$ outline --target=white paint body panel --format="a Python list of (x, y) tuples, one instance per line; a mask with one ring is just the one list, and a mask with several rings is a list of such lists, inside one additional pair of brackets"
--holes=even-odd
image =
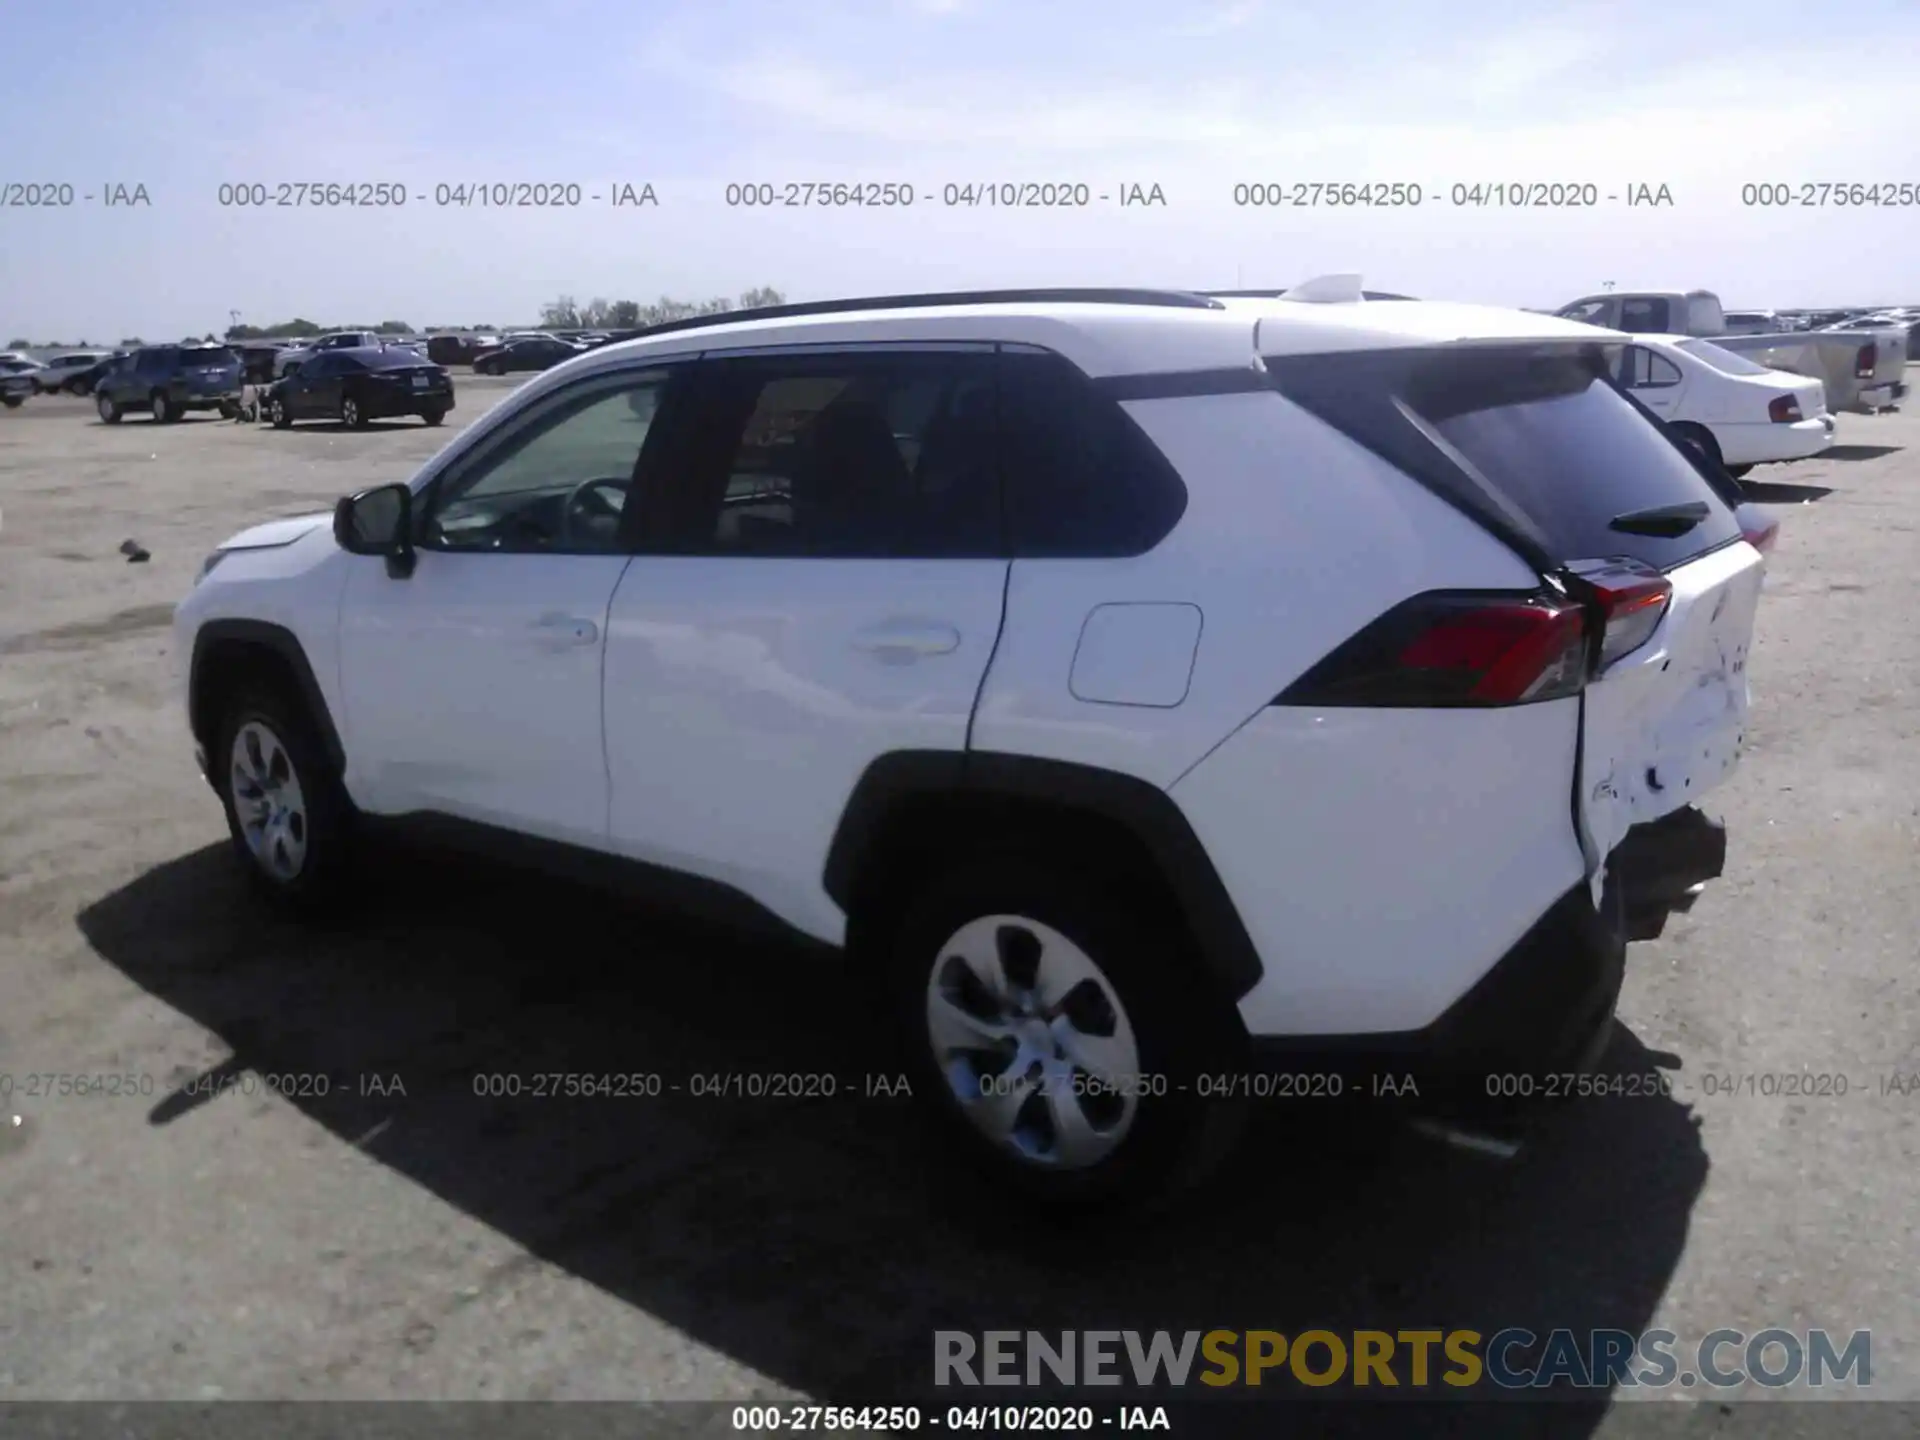
[(1620, 660), (1587, 686), (1583, 760), (1584, 808), (1588, 829), (1602, 856), (1611, 852), (1633, 824), (1654, 820), (1694, 802), (1725, 779), (1738, 760), (1750, 701), (1746, 667), (1764, 570), (1762, 554), (1741, 541), (1722, 548), (1667, 573), (1674, 592), (1660, 626), (1646, 644)]
[[(975, 719), (975, 748), (1099, 765), (1167, 787), (1328, 651), (1405, 596), (1425, 589), (1530, 587), (1538, 578), (1505, 547), (1388, 464), (1276, 394), (1258, 393), (1135, 402), (1125, 407), (1189, 481), (1189, 508), (1174, 532), (1148, 555), (1126, 560), (1021, 560), (1013, 564), (1004, 634)], [(1128, 603), (1193, 604), (1206, 618), (1185, 699), (1174, 710), (1135, 710), (1076, 699), (1070, 679), (1085, 617), (1097, 606)]]
[(1577, 700), (1486, 711), (1334, 710), (1277, 707), (1264, 710), (1172, 788), (1172, 794), (1213, 859), (1263, 961), (1266, 975), (1240, 1003), (1241, 1017), (1256, 1036), (1375, 1033), (1421, 1028), (1464, 993), (1583, 875), (1583, 859), (1571, 821), (1572, 777), (1580, 727)]
[(606, 723), (612, 799), (611, 844), (620, 854), (730, 884), (799, 929), (835, 944), (844, 937), (845, 916), (822, 888), (825, 855), (854, 785), (877, 756), (900, 749), (964, 750), (969, 719), (998, 634), (1007, 563), (993, 560), (909, 561), (643, 556), (636, 558), (612, 599), (606, 666)]
[(413, 575), (393, 580), (379, 558), (344, 556), (350, 570), (340, 606), (340, 679), (356, 801), (378, 814), (434, 811), (567, 843), (605, 846), (608, 814), (607, 772), (601, 722), (601, 669), (608, 607), (628, 556), (421, 552)]

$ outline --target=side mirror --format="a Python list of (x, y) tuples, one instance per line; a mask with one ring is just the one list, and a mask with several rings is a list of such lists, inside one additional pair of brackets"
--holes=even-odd
[(354, 555), (385, 556), (390, 577), (406, 578), (414, 568), (415, 554), (411, 539), (411, 490), (404, 484), (395, 483), (366, 490), (340, 500), (336, 505), (333, 524), (334, 537), (342, 549)]

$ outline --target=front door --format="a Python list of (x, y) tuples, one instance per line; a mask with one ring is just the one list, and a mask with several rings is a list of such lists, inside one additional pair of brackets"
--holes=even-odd
[(416, 501), (417, 564), (411, 576), (392, 578), (380, 558), (356, 559), (343, 599), (341, 661), (351, 778), (364, 806), (379, 813), (439, 812), (553, 840), (592, 846), (604, 845), (607, 826), (607, 769), (602, 735), (601, 670), (609, 603), (629, 559), (622, 523), (625, 501), (648, 430), (647, 416), (630, 404), (630, 391), (660, 387), (658, 373), (591, 380), (544, 398), (440, 474)]

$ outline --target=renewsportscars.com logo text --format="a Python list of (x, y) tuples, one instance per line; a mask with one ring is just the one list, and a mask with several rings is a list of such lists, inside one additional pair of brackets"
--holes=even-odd
[(1856, 1329), (1839, 1342), (1828, 1330), (1717, 1329), (1687, 1348), (1672, 1331), (1553, 1330), (1544, 1334), (1515, 1326), (1487, 1334), (1472, 1330), (1245, 1331), (935, 1331), (935, 1385), (945, 1387), (1101, 1386), (1174, 1387), (1343, 1386), (1356, 1389), (1635, 1389), (1706, 1386), (1721, 1389), (1751, 1384), (1769, 1388), (1847, 1384), (1862, 1390), (1871, 1384), (1871, 1333)]

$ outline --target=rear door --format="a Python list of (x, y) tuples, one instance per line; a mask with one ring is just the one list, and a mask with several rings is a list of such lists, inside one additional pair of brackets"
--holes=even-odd
[[(1545, 350), (1490, 352), (1435, 362), (1413, 377), (1405, 398), (1411, 409), (1450, 447), (1474, 482), (1524, 523), (1560, 565), (1583, 571), (1611, 566), (1609, 584), (1664, 579), (1670, 594), (1645, 642), (1605, 661), (1584, 694), (1578, 807), (1594, 859), (1607, 856), (1633, 825), (1659, 818), (1698, 799), (1733, 768), (1743, 739), (1748, 705), (1747, 663), (1764, 562), (1744, 540), (1732, 507), (1700, 468), (1603, 378), (1597, 359)], [(1654, 622), (1644, 610), (1637, 624)]]
[(823, 888), (826, 850), (855, 785), (876, 757), (898, 750), (961, 752), (999, 631), (1007, 573), (992, 430), (994, 372), (991, 346), (875, 346), (776, 352), (701, 361), (696, 395), (665, 454), (642, 478), (639, 553), (620, 581), (609, 613), (605, 681), (612, 843), (628, 856), (721, 882), (816, 937), (838, 942), (845, 917)]

